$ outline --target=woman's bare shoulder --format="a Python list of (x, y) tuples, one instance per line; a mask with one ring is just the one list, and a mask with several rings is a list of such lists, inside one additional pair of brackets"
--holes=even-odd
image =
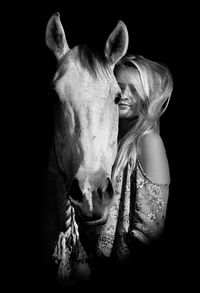
[(153, 182), (161, 184), (165, 184), (170, 182), (170, 175), (168, 161), (166, 152), (164, 144), (162, 139), (159, 134), (154, 132), (150, 132), (143, 137), (142, 138), (140, 142), (140, 153), (139, 158), (142, 165), (143, 169), (146, 174)]

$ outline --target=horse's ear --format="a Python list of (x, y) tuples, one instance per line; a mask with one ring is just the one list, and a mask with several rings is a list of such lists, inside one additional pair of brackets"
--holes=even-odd
[(121, 21), (120, 20), (117, 24), (117, 25), (110, 35), (109, 36), (106, 42), (105, 49), (105, 54), (108, 60), (110, 61), (111, 65), (115, 65), (126, 53), (128, 48), (129, 38), (128, 32), (125, 24)]
[(60, 59), (69, 49), (69, 47), (67, 43), (64, 30), (60, 20), (60, 16), (59, 12), (56, 12), (50, 19), (48, 22), (46, 29), (46, 44), (50, 50), (54, 53), (57, 59)]

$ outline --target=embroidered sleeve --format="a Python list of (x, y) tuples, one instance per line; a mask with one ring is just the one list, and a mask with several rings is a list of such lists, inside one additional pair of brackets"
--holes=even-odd
[(137, 239), (144, 243), (148, 243), (155, 239), (159, 237), (163, 231), (166, 213), (167, 204), (169, 191), (169, 185), (159, 184), (154, 183), (146, 176), (142, 172), (138, 166), (136, 181), (137, 185), (136, 192), (136, 196), (134, 216), (134, 228), (132, 232)]

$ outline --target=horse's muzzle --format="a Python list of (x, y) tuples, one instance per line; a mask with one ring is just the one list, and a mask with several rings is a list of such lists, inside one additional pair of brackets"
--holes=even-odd
[(73, 206), (75, 207), (76, 213), (80, 220), (82, 222), (89, 225), (97, 225), (106, 224), (109, 214), (110, 207), (114, 193), (112, 183), (109, 177), (104, 177), (100, 179), (95, 177), (93, 181), (85, 180), (84, 183), (76, 179), (73, 180), (69, 193)]

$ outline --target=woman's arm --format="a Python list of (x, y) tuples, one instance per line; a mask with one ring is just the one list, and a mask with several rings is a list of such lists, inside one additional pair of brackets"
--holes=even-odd
[(163, 184), (169, 184), (170, 180), (170, 175), (168, 161), (165, 148), (162, 139), (159, 134), (158, 134), (154, 132), (150, 132), (141, 139), (140, 146), (140, 150), (139, 159), (141, 163), (143, 169), (145, 173), (154, 183)]
[(132, 231), (133, 236), (141, 242), (148, 243), (160, 236), (163, 231), (168, 199), (170, 176), (168, 162), (163, 142), (160, 136), (154, 133), (150, 133), (143, 138), (140, 147), (140, 153), (137, 170), (137, 181), (136, 198), (134, 214), (134, 227)]

